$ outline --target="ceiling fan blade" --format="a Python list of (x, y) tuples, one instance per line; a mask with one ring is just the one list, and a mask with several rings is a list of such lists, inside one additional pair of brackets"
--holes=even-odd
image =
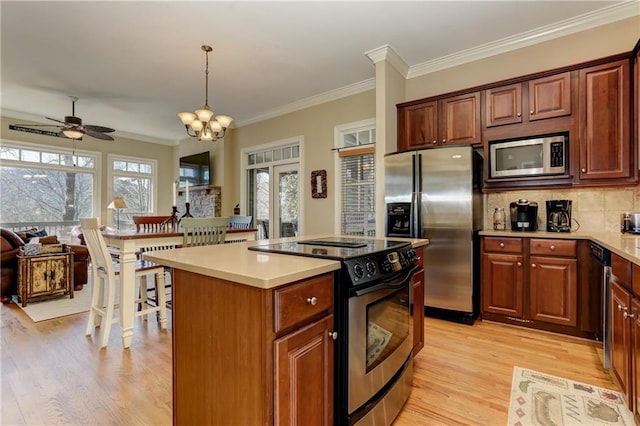
[(42, 125), (34, 124), (15, 124), (15, 126), (37, 127), (54, 127), (61, 128), (64, 126), (61, 126), (53, 124), (40, 124)]
[(91, 125), (84, 125), (83, 127), (87, 130), (91, 130), (97, 132), (106, 133), (110, 133), (115, 131), (115, 129), (110, 128), (101, 126)]
[(85, 128), (85, 134), (89, 136), (93, 137), (97, 139), (109, 141), (114, 141), (113, 137), (110, 136), (100, 132), (89, 129), (86, 128), (86, 125)]
[(44, 117), (49, 120), (50, 120), (63, 124), (68, 124), (63, 121), (53, 118), (48, 117)]

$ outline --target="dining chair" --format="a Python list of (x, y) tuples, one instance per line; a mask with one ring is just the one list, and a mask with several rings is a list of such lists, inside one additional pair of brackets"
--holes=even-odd
[(247, 229), (251, 228), (253, 217), (251, 216), (243, 216), (235, 215), (229, 217), (229, 228), (236, 229)]
[[(102, 335), (100, 341), (101, 347), (107, 347), (111, 325), (118, 322), (116, 311), (119, 307), (115, 302), (115, 298), (120, 269), (120, 264), (113, 260), (100, 230), (99, 218), (85, 218), (80, 220), (84, 236), (90, 255), (92, 271), (92, 289), (91, 302), (86, 330), (86, 336), (91, 335), (94, 328), (100, 326)], [(156, 285), (163, 289), (165, 271), (163, 266), (144, 260), (137, 260), (135, 265), (136, 283), (142, 286), (146, 286), (146, 276), (153, 274), (156, 278)], [(158, 313), (158, 321), (161, 329), (166, 329), (167, 318), (166, 311), (166, 301), (164, 291), (159, 291), (157, 306), (152, 306), (145, 303), (144, 308), (138, 311), (133, 315), (138, 316), (148, 315), (146, 319), (151, 318), (151, 314)], [(136, 299), (133, 303), (139, 303)]]
[(182, 224), (184, 232), (183, 243), (183, 247), (210, 245), (220, 244), (225, 241), (227, 229), (229, 225), (229, 217), (212, 217), (210, 218), (186, 218), (182, 219)]

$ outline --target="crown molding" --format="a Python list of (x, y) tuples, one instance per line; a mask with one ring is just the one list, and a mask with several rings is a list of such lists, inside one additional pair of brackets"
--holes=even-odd
[[(172, 146), (178, 146), (179, 141), (161, 138), (153, 137), (146, 135), (117, 130), (113, 135), (116, 137), (131, 139), (146, 142)], [(56, 124), (43, 119), (44, 117), (28, 113), (2, 108), (0, 111), (0, 116), (9, 119), (18, 119), (27, 121), (38, 124), (48, 124), (55, 126)], [(29, 123), (23, 123), (28, 127)]]
[(533, 45), (625, 19), (640, 15), (640, 2), (632, 0), (620, 3), (553, 24), (538, 28), (509, 37), (429, 61), (410, 67), (406, 78), (412, 78), (471, 62)]
[(375, 78), (371, 78), (366, 80), (316, 95), (268, 111), (255, 117), (245, 120), (234, 122), (236, 128), (255, 123), (300, 110), (310, 107), (325, 103), (356, 94), (375, 89)]
[(368, 51), (364, 53), (374, 64), (384, 61), (389, 63), (406, 79), (408, 74), (409, 66), (397, 53), (389, 44), (387, 44), (382, 46)]

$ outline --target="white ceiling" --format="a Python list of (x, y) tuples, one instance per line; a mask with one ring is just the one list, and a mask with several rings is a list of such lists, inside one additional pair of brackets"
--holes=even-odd
[(200, 47), (203, 43), (214, 46), (209, 58), (209, 104), (216, 113), (231, 115), (239, 126), (365, 87), (373, 87), (374, 65), (364, 53), (387, 44), (409, 65), (409, 77), (450, 57), (463, 62), (466, 52), (488, 46), (487, 54), (536, 42), (640, 13), (640, 2), (574, 1), (433, 1), (325, 2), (117, 1), (4, 1), (0, 2), (1, 26), (1, 96), (2, 115), (50, 123), (42, 117), (62, 118), (72, 113), (69, 95), (80, 97), (75, 112), (85, 123), (115, 128), (119, 134), (173, 145), (186, 136), (176, 113), (196, 110), (204, 104), (205, 56)]

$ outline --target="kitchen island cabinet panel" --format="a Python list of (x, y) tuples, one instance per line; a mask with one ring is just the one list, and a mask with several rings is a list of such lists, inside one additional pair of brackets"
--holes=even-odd
[[(332, 305), (323, 311), (308, 315), (303, 312), (291, 321), (292, 327), (276, 335), (275, 293), (314, 281), (333, 284), (333, 274), (329, 273), (281, 287), (266, 289), (244, 285), (221, 279), (175, 269), (172, 289), (173, 369), (173, 424), (273, 425), (276, 414), (282, 416), (302, 410), (302, 413), (325, 413), (319, 418), (332, 419), (333, 388), (328, 385), (332, 378), (333, 349), (326, 348), (334, 341), (328, 337), (332, 320)], [(319, 362), (318, 368), (323, 374), (302, 371), (298, 374), (279, 377), (283, 364), (276, 370), (276, 353), (281, 354), (284, 348), (312, 348), (311, 358)], [(276, 385), (281, 392), (284, 382), (293, 390), (316, 389), (312, 395), (303, 396), (305, 407), (276, 405)], [(297, 359), (289, 360), (291, 367), (304, 365), (310, 359), (298, 352)], [(316, 400), (312, 396), (317, 394), (327, 399)], [(314, 325), (304, 328), (314, 321)]]

